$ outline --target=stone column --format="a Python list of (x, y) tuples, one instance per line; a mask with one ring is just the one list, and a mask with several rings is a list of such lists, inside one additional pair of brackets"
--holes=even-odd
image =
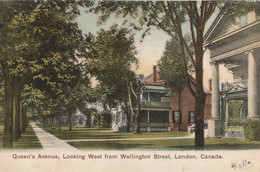
[(150, 113), (148, 109), (147, 114), (147, 132), (150, 132)]
[(248, 118), (259, 118), (258, 105), (258, 95), (259, 97), (258, 88), (258, 69), (256, 59), (253, 54), (253, 50), (250, 50), (245, 53), (248, 57)]
[(219, 66), (218, 62), (214, 62), (214, 64), (212, 66), (212, 118), (217, 119), (221, 118), (220, 117), (220, 101), (219, 84)]
[(212, 118), (208, 121), (209, 133), (209, 137), (221, 137), (223, 134), (223, 122), (220, 117), (220, 100), (219, 81), (219, 63), (217, 62), (213, 62), (212, 65)]

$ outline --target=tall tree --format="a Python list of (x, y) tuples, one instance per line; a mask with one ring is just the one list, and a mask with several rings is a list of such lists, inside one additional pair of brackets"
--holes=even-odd
[(128, 119), (128, 123), (130, 120), (130, 116), (127, 104), (129, 95), (127, 89), (130, 82), (135, 82), (135, 75), (132, 69), (139, 62), (135, 56), (136, 53), (134, 45), (134, 40), (132, 36), (127, 29), (118, 29), (117, 26), (113, 26), (109, 31), (102, 30), (99, 32), (97, 37), (92, 40), (93, 47), (91, 51), (92, 51), (94, 55), (89, 64), (91, 74), (96, 77), (99, 82), (99, 87), (97, 87), (97, 91), (101, 93), (102, 100), (111, 107), (115, 106), (120, 103), (121, 107), (127, 115)]

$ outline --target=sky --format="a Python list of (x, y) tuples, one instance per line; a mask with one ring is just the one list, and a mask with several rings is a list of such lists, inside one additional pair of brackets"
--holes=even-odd
[[(150, 35), (147, 35), (142, 41), (141, 36), (144, 31), (135, 32), (135, 45), (137, 52), (137, 57), (139, 60), (139, 67), (136, 71), (137, 74), (144, 74), (145, 76), (151, 74), (153, 70), (153, 65), (157, 65), (156, 64), (163, 54), (166, 42), (171, 39), (166, 33), (155, 28), (151, 28)], [(97, 26), (98, 15), (94, 14), (86, 13), (84, 8), (81, 7), (81, 15), (76, 18), (75, 20), (84, 34), (90, 32), (95, 35), (101, 28), (105, 29), (109, 29), (112, 25), (117, 24), (120, 26), (123, 21), (124, 20), (120, 18), (112, 17), (104, 24)], [(204, 57), (204, 86), (207, 87), (209, 78), (211, 80), (211, 67), (209, 63), (210, 61), (209, 57), (210, 55), (209, 51), (206, 51)], [(220, 76), (221, 82), (230, 81), (232, 80), (232, 74), (228, 72), (226, 68), (220, 65)], [(217, 13), (215, 13), (208, 22), (206, 29), (207, 30), (217, 15)], [(128, 20), (132, 20), (129, 17)], [(190, 27), (186, 27), (188, 29)], [(185, 27), (184, 31), (185, 33)]]
[[(152, 71), (152, 66), (157, 64), (157, 62), (161, 57), (163, 53), (165, 46), (166, 40), (167, 42), (170, 38), (166, 33), (155, 28), (153, 28), (150, 35), (147, 35), (143, 40), (141, 37), (143, 31), (135, 32), (135, 45), (137, 52), (137, 57), (139, 60), (139, 67), (136, 72), (139, 74), (149, 75)], [(97, 26), (98, 15), (94, 14), (85, 13), (83, 8), (81, 8), (81, 15), (77, 17), (75, 21), (78, 23), (80, 29), (85, 33), (92, 32), (90, 33), (94, 34), (102, 28), (107, 29), (109, 29), (112, 25), (117, 24), (120, 26), (123, 21), (123, 19), (119, 19), (113, 18), (109, 19), (106, 23), (101, 25), (102, 26)], [(130, 18), (127, 20), (131, 20)]]

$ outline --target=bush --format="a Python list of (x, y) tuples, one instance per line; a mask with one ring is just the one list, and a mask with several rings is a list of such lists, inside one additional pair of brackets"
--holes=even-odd
[(249, 121), (245, 122), (244, 126), (244, 130), (245, 136), (246, 139), (252, 141), (250, 140), (255, 140), (259, 141), (260, 139), (260, 121), (258, 120), (247, 120)]

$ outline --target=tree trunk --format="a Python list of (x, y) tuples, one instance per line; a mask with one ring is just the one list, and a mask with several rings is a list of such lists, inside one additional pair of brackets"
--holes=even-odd
[(26, 111), (26, 107), (24, 104), (22, 107), (22, 125), (21, 129), (22, 127), (22, 132), (25, 132), (25, 130), (28, 124)]
[(203, 86), (203, 58), (204, 54), (203, 49), (203, 31), (202, 31), (198, 29), (197, 32), (197, 46), (195, 50), (196, 58), (196, 67), (195, 65), (196, 71), (196, 101), (195, 108), (196, 124), (195, 143), (195, 148), (199, 149), (203, 149), (204, 147), (204, 111), (206, 98), (206, 94), (204, 93)]
[(195, 141), (195, 148), (199, 149), (203, 149), (204, 147), (204, 109), (205, 105), (206, 95), (204, 94), (205, 95), (198, 96), (196, 99), (195, 109), (196, 123)]
[(72, 131), (72, 115), (69, 115), (68, 119), (69, 125), (69, 131)]
[(136, 134), (140, 133), (139, 122), (139, 112), (137, 112), (135, 116), (135, 122), (134, 133)]
[(13, 144), (12, 136), (13, 132), (13, 78), (10, 74), (8, 69), (6, 69), (5, 72), (5, 108), (6, 110), (4, 128), (4, 141), (3, 146), (6, 148), (12, 148)]
[[(178, 102), (178, 111), (181, 111), (181, 89), (179, 86), (178, 93), (178, 97), (179, 95)], [(181, 131), (181, 125), (180, 127), (181, 123), (181, 120), (179, 123), (179, 131)]]
[(134, 133), (136, 134), (140, 133), (140, 128), (139, 124), (140, 118), (140, 107), (141, 109), (140, 104), (140, 83), (138, 83), (138, 87), (137, 90), (138, 90), (136, 95), (137, 103), (137, 110), (135, 118), (135, 124)]
[(14, 103), (15, 109), (15, 117), (14, 134), (14, 140), (18, 140), (19, 139), (21, 135), (20, 126), (20, 106), (21, 94), (21, 90), (20, 85), (21, 87), (21, 82), (20, 77), (16, 77), (15, 82), (15, 94), (14, 99), (15, 99)]

